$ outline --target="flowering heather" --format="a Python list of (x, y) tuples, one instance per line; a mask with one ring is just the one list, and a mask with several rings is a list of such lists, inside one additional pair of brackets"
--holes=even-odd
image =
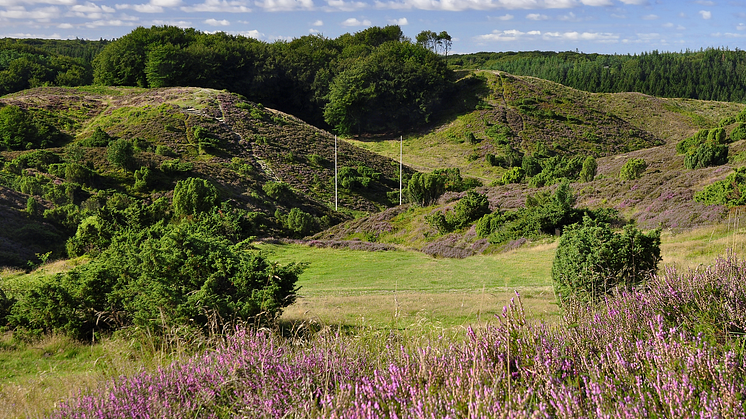
[(505, 309), (494, 325), (479, 330), (469, 329), (463, 339), (432, 338), (426, 343), (404, 343), (403, 337), (392, 334), (378, 342), (370, 337), (332, 336), (322, 333), (305, 341), (285, 340), (264, 332), (238, 331), (214, 351), (158, 371), (116, 380), (107, 390), (63, 403), (51, 416), (57, 418), (190, 417), (471, 418), (497, 417), (524, 418), (637, 418), (641, 417), (704, 418), (745, 417), (746, 367), (742, 338), (746, 325), (746, 264), (731, 257), (718, 260), (713, 266), (683, 273), (670, 267), (639, 290), (622, 292), (595, 306), (569, 306), (560, 325), (526, 323), (519, 297)]

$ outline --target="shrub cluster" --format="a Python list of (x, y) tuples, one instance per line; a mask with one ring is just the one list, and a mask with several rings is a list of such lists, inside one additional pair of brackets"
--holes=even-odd
[(448, 169), (437, 169), (430, 173), (422, 173), (418, 172), (412, 175), (409, 181), (405, 192), (408, 201), (417, 205), (422, 206), (430, 205), (434, 202), (444, 193), (448, 191), (462, 192), (482, 185), (477, 179), (470, 178), (462, 179), (459, 168), (450, 168)]
[(463, 228), (470, 225), (484, 215), (489, 213), (489, 202), (486, 196), (470, 190), (458, 202), (452, 211), (450, 211), (445, 214), (439, 211), (437, 211), (425, 217), (427, 223), (438, 230), (439, 233), (446, 233)]
[[(686, 155), (685, 160), (685, 166), (689, 169), (694, 169), (721, 165), (727, 163), (729, 149), (727, 145), (733, 139), (727, 137), (726, 132), (724, 128), (714, 128), (709, 130), (705, 129), (699, 131), (693, 136), (679, 142), (676, 146), (677, 153)], [(741, 135), (736, 131), (736, 136)]]
[(746, 205), (746, 167), (740, 167), (735, 169), (725, 179), (714, 183), (706, 187), (701, 191), (695, 193), (694, 198), (695, 201), (711, 205), (725, 205), (732, 207)]
[(629, 158), (622, 167), (619, 175), (620, 179), (625, 180), (632, 180), (639, 179), (643, 174), (647, 168), (647, 163), (644, 159), (640, 158)]

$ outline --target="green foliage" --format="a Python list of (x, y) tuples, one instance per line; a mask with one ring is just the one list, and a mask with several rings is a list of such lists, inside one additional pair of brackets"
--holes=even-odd
[(189, 162), (182, 162), (176, 158), (171, 160), (167, 160), (161, 163), (160, 168), (161, 171), (167, 174), (172, 174), (185, 173), (191, 171), (193, 168), (193, 164)]
[(656, 272), (660, 257), (660, 230), (655, 230), (646, 234), (641, 232), (632, 225), (625, 226), (623, 234), (615, 234), (608, 224), (596, 222), (585, 216), (582, 223), (567, 226), (560, 240), (552, 268), (552, 278), (554, 282), (555, 292), (561, 302), (574, 300), (595, 302), (612, 292), (616, 287), (630, 288), (643, 282), (647, 277)]
[(177, 157), (178, 155), (171, 150), (168, 146), (164, 145), (157, 145), (155, 149), (155, 154), (168, 157)]
[(217, 190), (213, 184), (206, 180), (198, 178), (191, 177), (177, 182), (174, 190), (173, 201), (174, 214), (177, 216), (183, 216), (196, 215), (203, 212), (210, 212), (218, 204), (218, 194)]
[(529, 186), (536, 188), (554, 184), (560, 182), (564, 179), (577, 179), (581, 171), (584, 160), (582, 156), (577, 156), (569, 158), (558, 154), (557, 156), (547, 157), (540, 159), (541, 171), (529, 180)]
[(725, 205), (732, 207), (746, 205), (746, 167), (740, 167), (735, 169), (725, 179), (714, 183), (704, 188), (702, 191), (695, 193), (694, 198), (695, 201), (710, 205)]
[(647, 168), (647, 164), (644, 159), (640, 158), (632, 158), (627, 160), (621, 169), (619, 177), (623, 180), (632, 180), (639, 179)]
[(462, 179), (459, 168), (450, 168), (448, 169), (437, 169), (430, 173), (414, 173), (408, 182), (405, 192), (408, 201), (420, 206), (426, 206), (431, 204), (447, 191), (462, 192), (482, 185), (477, 179), (470, 178)]
[(588, 156), (583, 163), (583, 165), (579, 175), (579, 179), (584, 182), (590, 182), (594, 180), (596, 174), (597, 168), (597, 162), (593, 156)]
[(478, 143), (478, 141), (475, 136), (473, 132), (469, 131), (466, 135), (466, 142), (469, 144), (474, 145)]
[(289, 185), (283, 182), (268, 182), (261, 186), (265, 194), (271, 198), (277, 200), (284, 200), (289, 198), (292, 194)]
[(134, 185), (134, 189), (143, 192), (148, 190), (152, 181), (152, 171), (147, 167), (142, 167), (139, 169), (135, 170), (134, 175), (135, 181)]
[(312, 154), (308, 156), (308, 161), (313, 165), (319, 167), (323, 167), (327, 162), (327, 160), (323, 157), (317, 154)]
[(175, 224), (157, 224), (143, 230), (125, 230), (113, 238), (111, 245), (92, 261), (37, 286), (20, 296), (9, 317), (12, 325), (22, 329), (65, 333), (90, 340), (92, 333), (134, 326), (146, 328), (153, 333), (159, 333), (167, 327), (182, 326), (207, 327), (211, 319), (219, 321), (218, 326), (236, 319), (248, 319), (261, 315), (266, 319), (272, 319), (295, 300), (296, 282), (302, 267), (298, 265), (279, 266), (266, 260), (257, 251), (245, 250), (243, 243), (234, 244), (216, 232), (213, 216)]
[(486, 196), (470, 190), (460, 199), (452, 211), (450, 211), (444, 215), (442, 212), (435, 212), (425, 217), (427, 223), (438, 230), (441, 233), (446, 233), (466, 227), (490, 212), (489, 209), (489, 202)]
[(64, 140), (64, 135), (56, 128), (42, 121), (37, 121), (30, 112), (16, 106), (11, 105), (7, 105), (0, 108), (0, 146), (12, 150), (18, 150), (51, 147)]
[(32, 196), (31, 196), (27, 198), (26, 209), (26, 213), (30, 216), (34, 216), (39, 214), (40, 210), (40, 206), (37, 200)]
[(355, 167), (350, 167), (344, 166), (339, 168), (338, 173), (338, 181), (340, 186), (348, 190), (364, 188), (368, 188), (370, 186), (371, 182), (379, 180), (381, 174), (366, 166), (362, 165), (359, 165)]
[(117, 139), (110, 143), (107, 148), (107, 158), (110, 163), (120, 168), (127, 169), (131, 167), (134, 161), (134, 148), (131, 141), (124, 139)]
[(503, 185), (516, 183), (520, 183), (524, 177), (524, 170), (520, 167), (513, 167), (505, 172), (502, 176), (499, 182)]
[(297, 208), (292, 208), (288, 214), (286, 220), (286, 227), (298, 237), (303, 237), (311, 233), (314, 228), (314, 217), (311, 215)]
[(746, 123), (742, 122), (741, 121), (734, 129), (731, 133), (730, 136), (732, 142), (740, 141), (744, 139), (746, 139)]
[(108, 146), (113, 139), (109, 134), (100, 127), (97, 127), (91, 136), (79, 142), (82, 147), (104, 147)]
[(200, 152), (203, 153), (210, 150), (215, 149), (219, 147), (220, 143), (219, 139), (214, 136), (210, 131), (200, 126), (196, 126), (193, 131), (193, 136), (198, 146)]
[(686, 168), (691, 169), (697, 169), (701, 168), (721, 165), (728, 162), (728, 155), (729, 149), (727, 145), (713, 144), (708, 142), (698, 146), (696, 149), (689, 151), (686, 155), (684, 163)]
[(530, 155), (525, 155), (522, 160), (521, 168), (522, 168), (524, 173), (526, 177), (532, 177), (538, 174), (542, 171), (540, 160), (534, 156)]

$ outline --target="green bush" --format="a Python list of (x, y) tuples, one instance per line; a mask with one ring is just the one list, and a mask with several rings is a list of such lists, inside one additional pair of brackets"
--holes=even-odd
[(110, 246), (92, 261), (33, 288), (19, 297), (9, 317), (11, 325), (24, 330), (65, 333), (90, 340), (92, 333), (136, 326), (157, 334), (168, 327), (195, 326), (207, 328), (211, 320), (218, 322), (217, 326), (235, 319), (248, 319), (261, 315), (266, 319), (272, 319), (295, 300), (296, 282), (302, 267), (298, 265), (281, 266), (266, 260), (257, 251), (245, 250), (243, 244), (233, 245), (223, 237), (214, 234), (214, 229), (203, 221), (174, 224), (157, 224), (144, 230), (128, 230), (114, 238)]
[(746, 139), (746, 123), (741, 122), (737, 125), (731, 133), (730, 136), (732, 142), (740, 141), (744, 139)]
[(729, 148), (725, 145), (713, 144), (708, 142), (700, 145), (695, 149), (688, 152), (685, 158), (685, 167), (689, 169), (697, 169), (701, 168), (721, 165), (727, 163)]
[(500, 179), (500, 183), (503, 185), (510, 184), (519, 183), (523, 180), (524, 176), (524, 170), (520, 167), (513, 167), (505, 172)]
[(542, 169), (539, 159), (535, 157), (530, 155), (523, 156), (522, 163), (521, 168), (522, 168), (526, 177), (532, 177), (540, 173)]
[(486, 196), (470, 190), (459, 201), (456, 205), (453, 210), (444, 215), (442, 212), (436, 212), (425, 217), (427, 223), (438, 230), (441, 233), (446, 233), (469, 226), (475, 221), (490, 213), (489, 206), (489, 202)]
[(660, 258), (660, 230), (655, 230), (645, 234), (629, 224), (621, 234), (615, 234), (608, 224), (600, 223), (584, 217), (583, 222), (567, 226), (560, 240), (552, 267), (552, 277), (556, 294), (560, 302), (572, 300), (596, 302), (618, 287), (630, 288), (641, 283), (648, 277), (656, 272)]
[(584, 182), (589, 182), (593, 181), (596, 175), (597, 167), (597, 162), (593, 156), (588, 156), (583, 163), (583, 165), (579, 175), (579, 179)]
[(147, 167), (142, 167), (134, 172), (135, 183), (134, 184), (134, 189), (140, 191), (144, 192), (148, 190), (152, 181), (152, 171)]
[(84, 140), (80, 141), (80, 145), (84, 147), (107, 147), (113, 138), (100, 127), (97, 127), (92, 135)]
[(261, 186), (266, 195), (273, 199), (278, 200), (283, 200), (288, 198), (292, 195), (290, 188), (287, 183), (281, 182), (268, 182)]
[(209, 212), (218, 204), (218, 194), (217, 190), (213, 184), (206, 180), (198, 178), (188, 178), (185, 180), (177, 182), (174, 190), (173, 199), (173, 205), (174, 213), (177, 217), (182, 216), (195, 215), (204, 212)]
[(178, 157), (177, 153), (173, 152), (168, 146), (164, 145), (157, 145), (155, 149), (155, 154), (168, 157)]
[(311, 233), (314, 227), (314, 217), (311, 215), (297, 208), (292, 208), (286, 218), (286, 227), (296, 235), (296, 236), (303, 237)]
[(710, 205), (725, 205), (732, 207), (746, 205), (746, 167), (739, 167), (729, 174), (724, 180), (716, 182), (704, 188), (702, 191), (695, 193), (694, 198), (695, 201)]
[(182, 162), (176, 159), (168, 160), (162, 162), (160, 166), (161, 171), (167, 174), (172, 174), (185, 173), (191, 171), (193, 168), (193, 164), (189, 162)]
[(621, 169), (619, 177), (623, 180), (632, 180), (639, 179), (647, 168), (647, 164), (644, 159), (640, 158), (631, 158), (625, 163)]
[(134, 159), (134, 148), (131, 141), (123, 139), (117, 139), (109, 144), (107, 147), (107, 158), (110, 163), (120, 168), (127, 169), (132, 166)]

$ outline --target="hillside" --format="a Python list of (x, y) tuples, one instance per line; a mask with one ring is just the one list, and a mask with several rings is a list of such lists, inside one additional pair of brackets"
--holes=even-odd
[[(486, 157), (490, 152), (503, 157), (508, 146), (524, 156), (538, 152), (569, 157), (595, 155), (599, 166), (592, 182), (573, 181), (571, 185), (577, 200), (577, 207), (600, 208), (615, 208), (627, 219), (633, 219), (643, 228), (661, 227), (675, 231), (692, 226), (718, 224), (728, 214), (724, 206), (709, 206), (692, 201), (694, 193), (731, 172), (731, 168), (743, 165), (740, 155), (746, 147), (742, 140), (730, 145), (731, 162), (725, 165), (691, 170), (684, 167), (685, 156), (676, 153), (675, 144), (704, 128), (715, 128), (724, 120), (727, 134), (736, 128), (731, 119), (745, 108), (737, 103), (658, 98), (636, 93), (597, 94), (580, 91), (541, 79), (514, 76), (497, 72), (478, 72), (471, 84), (482, 100), (474, 110), (460, 115), (423, 133), (411, 135), (404, 140), (404, 163), (421, 170), (458, 166), (463, 174), (480, 178), (490, 186), (476, 189), (489, 197), (490, 209), (514, 210), (523, 207), (527, 196), (554, 191), (555, 186), (531, 187), (526, 182), (500, 185), (500, 180), (509, 168), (491, 166)], [(477, 237), (473, 227), (450, 234), (441, 234), (424, 220), (426, 215), (451, 210), (463, 194), (447, 193), (432, 207), (421, 208), (413, 207), (396, 208), (350, 223), (340, 224), (316, 237), (334, 240), (355, 238), (398, 244), (439, 255), (467, 256), (489, 250), (505, 249), (503, 245), (496, 247)], [(618, 177), (622, 166), (629, 158), (643, 158), (648, 165), (642, 177), (636, 180), (622, 180)], [(352, 143), (394, 158), (398, 155), (398, 141), (371, 141), (351, 140)], [(478, 142), (472, 145), (466, 139), (468, 133), (473, 133)]]
[[(295, 207), (314, 217), (316, 230), (361, 213), (376, 212), (392, 204), (386, 194), (398, 188), (398, 165), (388, 159), (345, 143), (339, 142), (339, 166), (345, 169), (349, 187), (339, 189), (339, 212), (334, 212), (334, 135), (308, 125), (293, 117), (248, 101), (234, 94), (202, 88), (169, 88), (149, 90), (136, 88), (97, 88), (36, 88), (0, 98), (3, 109), (19, 108), (32, 124), (56, 127), (60, 131), (54, 147), (32, 151), (4, 151), (1, 156), (5, 162), (0, 184), (0, 197), (3, 201), (0, 265), (19, 265), (51, 250), (59, 256), (66, 237), (74, 233), (78, 222), (97, 207), (116, 200), (152, 202), (161, 197), (170, 197), (177, 181), (192, 177), (204, 178), (217, 185), (222, 201), (232, 202), (235, 207), (253, 213), (253, 235), (293, 235), (282, 224), (282, 217)], [(107, 156), (107, 151), (117, 139), (128, 140), (134, 147), (133, 161), (125, 168), (116, 166)], [(29, 196), (34, 196), (40, 207), (29, 218), (26, 207)], [(98, 131), (109, 137), (102, 143), (94, 142)], [(69, 167), (83, 167), (78, 175), (65, 171)]]

